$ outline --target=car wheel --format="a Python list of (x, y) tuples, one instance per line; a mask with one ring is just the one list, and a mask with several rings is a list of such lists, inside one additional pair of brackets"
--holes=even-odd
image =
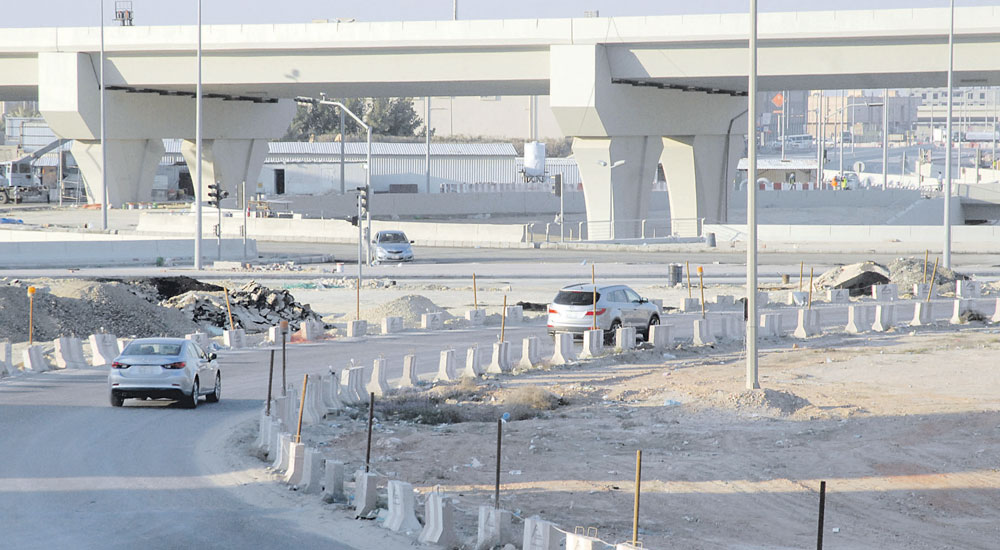
[(113, 407), (123, 407), (124, 398), (118, 392), (112, 391), (110, 393), (110, 402)]
[(612, 321), (612, 322), (608, 330), (604, 334), (604, 345), (613, 345), (615, 338), (617, 329), (621, 328), (622, 324), (620, 320), (616, 319)]
[(191, 395), (183, 400), (183, 404), (185, 408), (195, 409), (197, 407), (199, 398), (199, 383), (197, 377), (193, 383)]
[(217, 403), (221, 398), (221, 374), (217, 373), (214, 387), (213, 392), (206, 396), (206, 402), (211, 403)]
[(643, 334), (644, 341), (649, 341), (650, 336), (652, 327), (660, 324), (660, 320), (658, 316), (654, 314), (654, 315), (650, 317), (648, 324)]

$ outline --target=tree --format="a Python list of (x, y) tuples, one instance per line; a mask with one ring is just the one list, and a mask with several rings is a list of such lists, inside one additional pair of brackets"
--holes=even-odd
[(422, 122), (415, 112), (411, 98), (379, 98), (369, 103), (369, 108), (365, 118), (366, 122), (371, 125), (375, 134), (394, 136), (413, 136)]
[[(422, 122), (417, 116), (414, 110), (411, 98), (378, 98), (372, 99), (351, 98), (340, 100), (353, 112), (359, 114), (366, 123), (372, 126), (373, 134), (401, 137), (413, 136)], [(290, 141), (306, 141), (310, 139), (340, 134), (340, 118), (339, 109), (334, 106), (322, 105), (300, 105), (287, 132), (283, 139)], [(362, 135), (364, 130), (348, 115), (345, 119), (345, 134), (350, 135)]]

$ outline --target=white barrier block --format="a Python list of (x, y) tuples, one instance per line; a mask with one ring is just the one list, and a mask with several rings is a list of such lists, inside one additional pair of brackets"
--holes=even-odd
[(323, 420), (326, 413), (326, 409), (322, 401), (321, 389), (321, 384), (318, 377), (312, 377), (306, 385), (305, 400), (302, 417), (304, 425), (308, 425), (315, 424)]
[(360, 338), (366, 336), (368, 327), (367, 325), (367, 321), (363, 320), (353, 320), (347, 323), (347, 338)]
[(819, 324), (819, 312), (816, 310), (800, 308), (797, 313), (797, 326), (793, 333), (794, 337), (802, 339), (811, 337), (820, 333)]
[(957, 298), (972, 299), (977, 299), (981, 298), (982, 290), (982, 285), (980, 281), (969, 281), (955, 280), (956, 286), (955, 295)]
[(665, 349), (673, 345), (673, 337), (671, 327), (670, 325), (654, 325), (650, 327), (650, 335), (649, 333), (650, 342), (655, 349)]
[(550, 522), (542, 520), (539, 516), (533, 516), (524, 520), (524, 532), (522, 550), (557, 550), (560, 548), (561, 538), (560, 533), (555, 529), (555, 525)]
[(465, 314), (465, 318), (471, 325), (478, 326), (484, 324), (486, 317), (486, 311), (482, 309), (474, 309), (470, 310), (467, 310)]
[[(281, 342), (282, 337), (281, 328), (280, 326), (273, 326), (268, 328), (268, 332), (267, 341), (272, 343), (276, 343)], [(187, 336), (192, 336), (191, 334)]]
[(289, 450), (289, 455), (286, 473), (284, 477), (285, 484), (296, 486), (302, 483), (305, 457), (305, 445), (302, 443), (290, 443)]
[(301, 492), (308, 493), (320, 493), (323, 476), (324, 461), (322, 452), (315, 449), (307, 449), (304, 460), (302, 480), (299, 484)]
[(454, 529), (454, 520), (453, 507), (450, 499), (438, 492), (432, 492), (427, 495), (425, 502), (425, 512), (424, 517), (425, 525), (418, 537), (418, 542), (425, 544), (431, 544), (446, 548), (456, 547), (457, 540)]
[[(211, 343), (211, 340), (208, 334), (200, 332), (197, 332), (185, 335), (185, 339), (195, 342), (197, 345), (207, 352)], [(277, 338), (280, 342), (280, 333)]]
[(343, 487), (344, 483), (344, 463), (333, 460), (326, 460), (324, 469), (323, 488), (322, 487), (324, 501), (333, 502), (342, 502), (346, 500)]
[(404, 355), (403, 362), (403, 366), (402, 375), (399, 380), (399, 388), (413, 388), (419, 386), (419, 380), (416, 374), (416, 356), (412, 354)]
[(349, 369), (350, 395), (356, 396), (355, 403), (367, 403), (370, 399), (369, 393), (365, 391), (363, 384), (364, 371), (364, 367), (356, 367)]
[(284, 422), (289, 425), (293, 425), (297, 424), (299, 408), (299, 396), (292, 385), (290, 383), (286, 391), (286, 400), (284, 401), (285, 409), (282, 417)]
[(306, 320), (301, 323), (299, 333), (303, 340), (308, 341), (315, 341), (325, 339), (325, 325), (323, 322), (312, 320)]
[(875, 332), (884, 332), (890, 329), (894, 324), (894, 305), (877, 305), (875, 308), (875, 317), (872, 326), (872, 330)]
[(759, 336), (776, 338), (783, 336), (782, 319), (781, 313), (771, 313), (769, 314), (760, 314)]
[(266, 413), (267, 411), (266, 406), (261, 408), (258, 423), (258, 435), (253, 444), (254, 447), (265, 452), (266, 453), (269, 440), (270, 417)]
[(386, 394), (390, 391), (390, 387), (387, 381), (386, 366), (387, 362), (384, 358), (380, 357), (374, 360), (373, 367), (368, 384), (366, 386), (367, 393), (373, 393), (377, 396), (382, 396)]
[(292, 439), (291, 433), (283, 432), (278, 435), (278, 443), (276, 446), (276, 452), (271, 467), (274, 471), (285, 471), (288, 465), (289, 449)]
[(728, 295), (717, 295), (715, 301), (716, 309), (721, 310), (732, 309), (736, 306), (734, 296)]
[(684, 312), (701, 312), (701, 304), (699, 298), (682, 298), (680, 304), (679, 309)]
[(273, 399), (273, 404), (271, 412), (274, 417), (283, 422), (287, 423), (289, 419), (286, 415), (287, 413), (287, 396), (275, 396)]
[(272, 415), (268, 423), (268, 439), (265, 451), (267, 459), (272, 461), (277, 453), (280, 445), (280, 432), (281, 434), (285, 426), (273, 414), (274, 410), (272, 408)]
[(597, 538), (587, 536), (580, 533), (566, 533), (566, 550), (596, 550), (604, 548), (604, 543)]
[(398, 480), (389, 480), (388, 485), (388, 512), (382, 526), (394, 532), (411, 532), (420, 531), (422, 527), (416, 517), (414, 492), (411, 484)]
[(487, 374), (502, 374), (510, 372), (512, 368), (509, 358), (509, 342), (495, 342), (493, 345), (492, 359), (486, 370)]
[(474, 345), (467, 350), (466, 363), (461, 375), (464, 378), (476, 378), (483, 374), (483, 370), (481, 365), (480, 350), (478, 346)]
[(117, 349), (117, 340), (114, 335), (105, 333), (98, 333), (90, 336), (88, 340), (91, 348), (92, 355), (91, 366), (109, 366), (119, 353)]
[(428, 330), (438, 330), (442, 328), (443, 324), (443, 317), (441, 313), (425, 313), (421, 315), (421, 328)]
[(575, 361), (575, 357), (573, 357), (573, 335), (569, 333), (556, 333), (554, 336), (555, 348), (550, 363), (552, 365), (562, 365), (571, 363)]
[(850, 301), (850, 297), (849, 290), (845, 289), (827, 289), (827, 301), (830, 303), (847, 303)]
[(321, 383), (323, 391), (323, 403), (328, 414), (338, 411), (345, 408), (340, 396), (341, 392), (340, 382), (335, 374), (331, 374), (321, 377)]
[(715, 343), (713, 338), (709, 320), (710, 319), (696, 319), (693, 323), (693, 344), (698, 346), (711, 345)]
[(233, 330), (225, 330), (223, 334), (224, 345), (231, 349), (242, 349), (246, 347), (245, 331), (242, 329), (235, 329)]
[(932, 284), (928, 283), (917, 283), (913, 285), (912, 294), (914, 300), (923, 300), (927, 298), (928, 293), (931, 289)]
[(77, 368), (86, 368), (89, 364), (84, 355), (82, 339), (75, 337), (70, 337), (69, 348), (70, 354), (74, 362), (80, 367)]
[(456, 377), (455, 372), (455, 350), (451, 349), (443, 350), (440, 352), (439, 367), (434, 379), (434, 382), (447, 382), (454, 381)]
[(1000, 298), (997, 298), (995, 302), (995, 311), (991, 319), (992, 323), (996, 323), (1000, 322)]
[(0, 341), (0, 375), (13, 376), (20, 374), (20, 372), (14, 365), (12, 353), (12, 344), (8, 341)]
[(623, 351), (627, 351), (635, 348), (636, 342), (636, 329), (633, 327), (621, 327), (616, 330), (615, 334), (616, 348)]
[(912, 319), (910, 322), (910, 326), (922, 326), (932, 324), (931, 311), (931, 303), (918, 301), (914, 303), (914, 314)]
[(492, 506), (485, 505), (478, 508), (478, 524), (476, 550), (487, 550), (502, 546), (512, 541), (511, 532), (511, 511), (497, 509)]
[(539, 342), (538, 337), (525, 337), (522, 344), (522, 354), (518, 366), (523, 369), (530, 369), (540, 364), (541, 360), (539, 353)]
[(601, 329), (588, 329), (583, 334), (583, 344), (582, 349), (579, 355), (579, 359), (586, 359), (598, 357), (603, 353), (604, 331)]
[(82, 347), (78, 355), (73, 349), (74, 344), (79, 345), (78, 339), (67, 337), (61, 337), (54, 340), (54, 355), (56, 367), (62, 369), (77, 369), (86, 367), (85, 363), (77, 359), (77, 355), (82, 356)]
[(40, 345), (32, 345), (22, 352), (23, 367), (25, 371), (40, 372), (44, 372), (53, 369), (46, 360), (44, 356)]
[(401, 332), (403, 329), (403, 317), (391, 316), (382, 319), (381, 326), (381, 331), (383, 335)]
[(878, 301), (894, 301), (898, 300), (898, 287), (894, 284), (885, 284), (881, 285), (872, 285), (872, 298)]
[(523, 306), (507, 306), (506, 311), (506, 323), (519, 323), (523, 322)]
[(962, 299), (955, 299), (953, 302), (953, 312), (949, 322), (952, 324), (963, 324), (964, 322), (961, 317), (964, 314), (970, 311), (971, 301)]
[(354, 501), (356, 516), (359, 518), (365, 518), (372, 517), (377, 509), (377, 478), (376, 474), (364, 472), (360, 470), (355, 473), (355, 486)]
[(793, 291), (788, 294), (786, 301), (786, 305), (801, 306), (807, 305), (808, 299), (808, 292), (800, 291)]
[(872, 327), (873, 322), (872, 317), (872, 306), (866, 305), (850, 305), (848, 308), (848, 321), (844, 331), (853, 334), (858, 334), (868, 332)]

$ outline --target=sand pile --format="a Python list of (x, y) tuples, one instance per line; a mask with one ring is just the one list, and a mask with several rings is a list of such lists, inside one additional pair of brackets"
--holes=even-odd
[[(913, 288), (913, 284), (924, 283), (924, 260), (911, 257), (894, 259), (888, 266), (889, 276), (892, 283), (897, 284), (901, 293), (909, 294)], [(933, 282), (938, 285), (948, 285), (953, 292), (955, 280), (968, 280), (967, 276), (957, 273), (951, 269), (938, 264)], [(929, 283), (934, 272), (933, 258), (926, 266), (926, 279)]]
[(801, 408), (812, 405), (809, 401), (786, 391), (769, 389), (758, 389), (756, 390), (745, 390), (741, 392), (727, 395), (724, 400), (726, 405), (740, 412), (771, 414), (786, 416), (793, 414)]
[(426, 297), (418, 295), (406, 295), (376, 307), (364, 310), (361, 314), (362, 319), (366, 320), (371, 324), (379, 324), (383, 318), (391, 316), (403, 318), (404, 326), (408, 328), (420, 327), (422, 313), (443, 313), (444, 322), (453, 319), (452, 315)]

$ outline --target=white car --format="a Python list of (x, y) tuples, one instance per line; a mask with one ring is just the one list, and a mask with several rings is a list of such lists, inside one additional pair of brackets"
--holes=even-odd
[(215, 353), (207, 353), (193, 341), (179, 338), (146, 338), (132, 341), (113, 362), (108, 379), (111, 406), (121, 407), (126, 398), (165, 398), (179, 401), (182, 406), (195, 409), (202, 394), (209, 403), (221, 400), (221, 372), (218, 366)]
[(595, 326), (605, 331), (605, 341), (610, 341), (614, 338), (615, 330), (623, 326), (632, 327), (648, 341), (649, 335), (649, 328), (660, 323), (661, 312), (659, 306), (642, 297), (627, 285), (596, 285), (597, 304), (595, 308), (594, 299), (595, 285), (580, 283), (562, 288), (548, 307), (548, 319), (547, 328), (549, 333), (566, 332), (581, 334), (594, 326), (595, 312), (597, 321)]
[(374, 249), (374, 255), (377, 262), (395, 261), (402, 262), (412, 261), (414, 257), (413, 251), (411, 245), (413, 241), (408, 240), (405, 234), (401, 231), (379, 231), (374, 236), (372, 242)]

